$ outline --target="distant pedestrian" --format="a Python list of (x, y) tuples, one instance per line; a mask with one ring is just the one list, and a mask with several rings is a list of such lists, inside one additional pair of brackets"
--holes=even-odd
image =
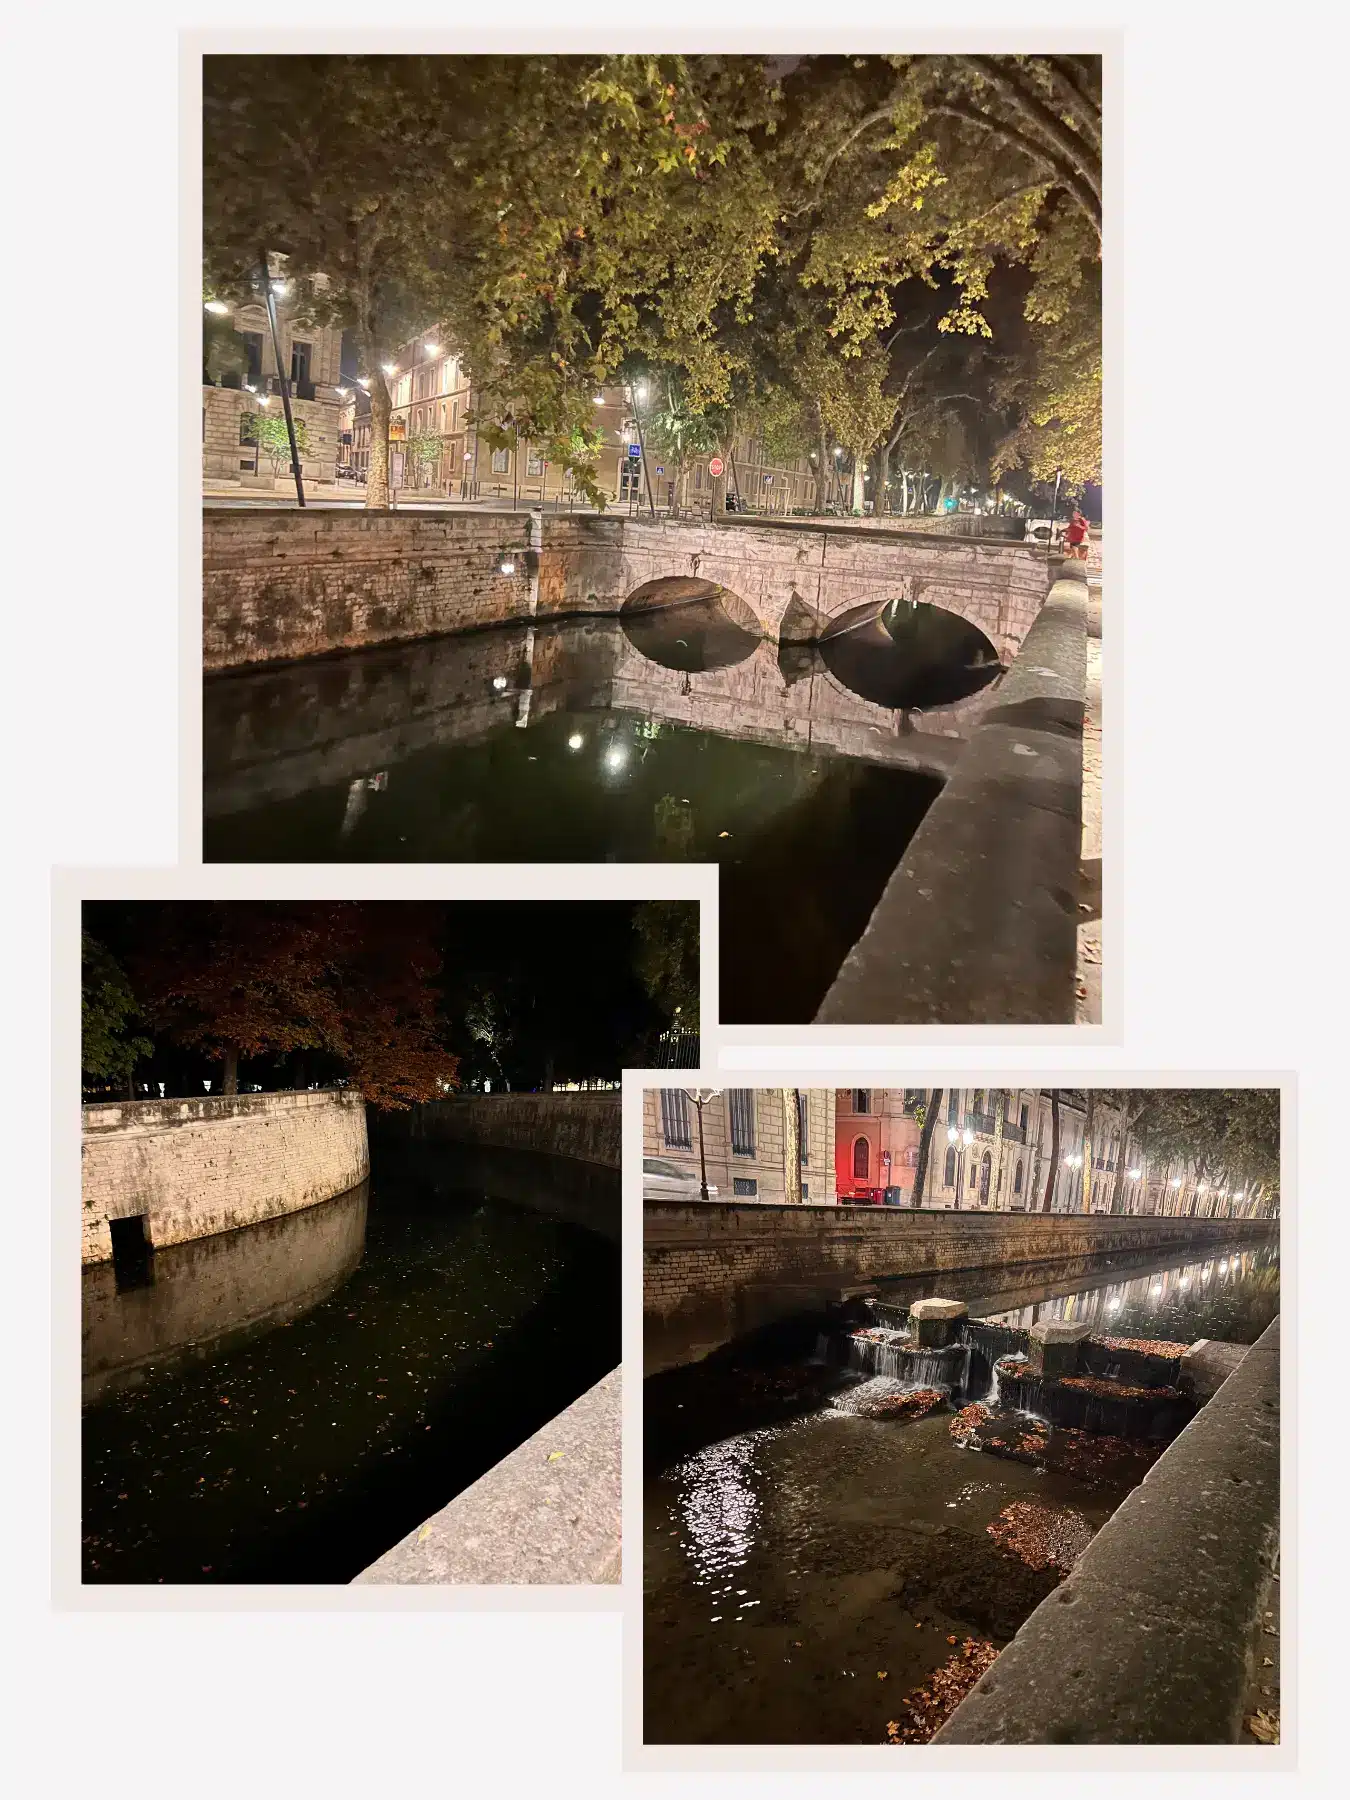
[(1081, 511), (1075, 509), (1065, 531), (1064, 541), (1067, 557), (1086, 561), (1088, 556), (1088, 542), (1089, 524)]

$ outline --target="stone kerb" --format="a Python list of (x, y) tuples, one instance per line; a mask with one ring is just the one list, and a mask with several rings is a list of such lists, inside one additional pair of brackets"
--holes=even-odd
[(1239, 1742), (1250, 1678), (1261, 1662), (1264, 1613), (1278, 1609), (1273, 1582), (1280, 1537), (1280, 1332), (1277, 1318), (1096, 1535), (1066, 1581), (1042, 1602), (936, 1735), (935, 1744), (1230, 1744)]
[(957, 1341), (957, 1334), (960, 1323), (969, 1315), (966, 1303), (938, 1298), (927, 1298), (914, 1302), (909, 1309), (909, 1318), (914, 1327), (920, 1348), (944, 1348)]
[(1043, 1321), (1031, 1326), (1029, 1333), (1028, 1365), (1032, 1373), (1048, 1379), (1058, 1379), (1076, 1372), (1079, 1366), (1081, 1346), (1091, 1333), (1089, 1324), (1060, 1321)]
[(929, 810), (816, 1016), (821, 1024), (898, 1023), (991, 1024), (1072, 1023), (1075, 1009), (1087, 611), (1087, 584), (1076, 574), (1061, 574), (942, 792)]

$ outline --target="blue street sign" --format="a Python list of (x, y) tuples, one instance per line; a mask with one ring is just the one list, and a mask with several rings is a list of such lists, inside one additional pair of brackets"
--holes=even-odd
[(630, 459), (639, 459), (641, 452), (640, 445), (631, 443), (628, 447), (628, 455)]

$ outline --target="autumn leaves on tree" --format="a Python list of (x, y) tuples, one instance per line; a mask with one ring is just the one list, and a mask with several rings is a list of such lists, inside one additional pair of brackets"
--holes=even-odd
[(436, 978), (442, 965), (432, 917), (413, 903), (402, 903), (397, 934), (379, 925), (368, 905), (339, 902), (175, 902), (146, 909), (143, 933), (127, 955), (127, 975), (149, 1029), (222, 1064), (224, 1094), (237, 1093), (240, 1059), (317, 1052), (338, 1062), (367, 1101), (379, 1108), (400, 1108), (436, 1097), (454, 1083), (458, 1061), (443, 1047)]
[(822, 506), (828, 434), (850, 452), (852, 510), (861, 511), (864, 464), (881, 454), (873, 504), (886, 506), (892, 460), (902, 468), (901, 505), (912, 504), (910, 473), (995, 481), (1008, 470), (1092, 480), (1100, 466), (1101, 79), (1092, 56), (544, 56), (207, 57), (204, 90), (204, 238), (208, 281), (243, 300), (252, 292), (262, 247), (285, 256), (314, 313), (352, 333), (372, 401), (372, 450), (367, 506), (387, 505), (385, 457), (391, 397), (385, 370), (398, 346), (435, 323), (448, 333), (474, 376), (475, 422), (486, 445), (520, 433), (593, 494), (597, 447), (592, 398), (597, 384), (642, 373), (653, 381), (653, 441), (676, 462), (751, 430), (815, 453)]

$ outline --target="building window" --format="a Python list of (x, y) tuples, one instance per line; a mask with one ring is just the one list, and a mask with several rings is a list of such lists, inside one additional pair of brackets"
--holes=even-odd
[(1020, 1159), (1016, 1166), (1013, 1191), (1014, 1197), (1021, 1196), (1023, 1189), (1023, 1165)]
[(260, 332), (245, 331), (239, 334), (244, 343), (248, 364), (246, 377), (247, 383), (255, 387), (261, 384), (262, 370), (263, 336)]
[(802, 1199), (805, 1201), (809, 1196), (809, 1183), (803, 1180), (801, 1187)]
[(491, 468), (493, 473), (508, 473), (510, 468), (510, 453), (508, 449), (499, 449), (492, 452)]
[(308, 384), (311, 380), (312, 344), (293, 340), (291, 356), (290, 378), (293, 385)]
[(956, 1169), (956, 1152), (954, 1148), (948, 1148), (945, 1159), (944, 1172), (944, 1186), (951, 1187), (955, 1185)]
[(799, 1090), (796, 1095), (796, 1105), (799, 1133), (799, 1158), (802, 1165), (806, 1165), (809, 1159), (808, 1112), (807, 1097)]
[(452, 400), (451, 405), (451, 431), (457, 429), (458, 413), (458, 398)]
[(853, 1147), (853, 1180), (858, 1181), (867, 1181), (869, 1173), (869, 1145), (866, 1137), (857, 1137)]
[(947, 1117), (949, 1127), (958, 1123), (959, 1091), (953, 1088), (949, 1091)]
[(992, 1162), (991, 1153), (986, 1151), (981, 1159), (979, 1181), (979, 1196), (980, 1204), (986, 1204), (989, 1198), (992, 1170)]
[(249, 412), (241, 412), (239, 416), (239, 444), (253, 443), (251, 421), (254, 415)]
[(542, 476), (544, 467), (542, 458), (534, 447), (530, 446), (527, 450), (527, 468), (526, 472), (528, 477), (535, 478)]
[(666, 1147), (683, 1148), (692, 1148), (688, 1096), (680, 1089), (662, 1089), (660, 1093), (661, 1103), (662, 1135)]
[(1025, 1140), (1025, 1135), (1029, 1121), (1029, 1111), (1028, 1106), (1024, 1104), (1021, 1108), (1020, 1115), (1020, 1124)]
[(757, 1197), (757, 1180), (751, 1178), (733, 1177), (733, 1194), (738, 1197)]
[(730, 1089), (728, 1095), (730, 1121), (731, 1147), (735, 1155), (753, 1155), (755, 1151), (754, 1090)]
[(865, 1115), (869, 1114), (870, 1090), (853, 1090), (854, 1096), (854, 1114)]

